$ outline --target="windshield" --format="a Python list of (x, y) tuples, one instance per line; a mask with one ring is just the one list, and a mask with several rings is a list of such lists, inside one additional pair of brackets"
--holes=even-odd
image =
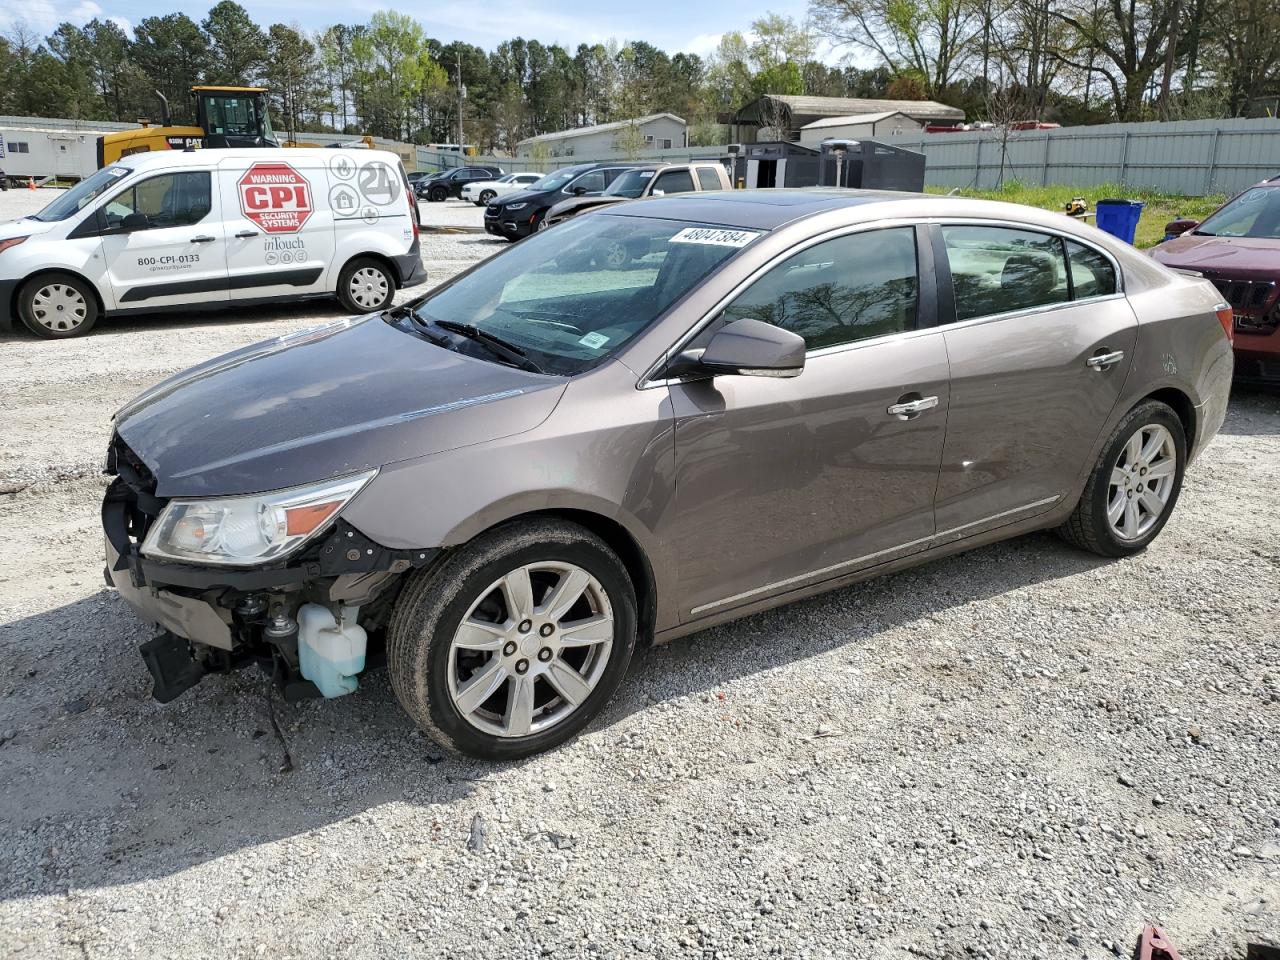
[(114, 166), (99, 170), (57, 198), (31, 218), (44, 222), (62, 221), (76, 214), (97, 197), (111, 188), (123, 178), (133, 172), (130, 167)]
[(581, 171), (576, 167), (567, 167), (550, 173), (533, 183), (529, 188), (536, 191), (553, 190), (561, 188), (576, 176)]
[(207, 102), (207, 132), (211, 134), (254, 137), (264, 134), (270, 136), (270, 131), (262, 129), (263, 125), (258, 98), (250, 95), (241, 96), (218, 96), (210, 97)]
[[(740, 249), (761, 235), (761, 231), (723, 228), (704, 224), (646, 218), (595, 215), (572, 220), (534, 235), (415, 305), (413, 311), (422, 321), (442, 321), (468, 325), (499, 338), (522, 351), (543, 372), (573, 375), (596, 365), (646, 329), (660, 314)], [(455, 348), (470, 355), (493, 359), (482, 345), (466, 341)]]
[(657, 172), (653, 170), (632, 169), (627, 171), (614, 180), (604, 192), (604, 196), (619, 196), (629, 198), (638, 198)]
[(1196, 235), (1249, 238), (1280, 239), (1280, 188), (1262, 188), (1249, 189), (1225, 205), (1205, 220), (1192, 232)]

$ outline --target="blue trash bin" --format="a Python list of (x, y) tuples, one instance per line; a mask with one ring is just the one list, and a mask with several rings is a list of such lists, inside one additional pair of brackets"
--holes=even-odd
[(1145, 202), (1119, 199), (1105, 199), (1097, 202), (1095, 222), (1098, 228), (1130, 244), (1134, 242), (1137, 227)]

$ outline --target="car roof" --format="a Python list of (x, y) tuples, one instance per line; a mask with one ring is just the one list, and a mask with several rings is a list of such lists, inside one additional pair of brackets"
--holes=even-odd
[(697, 192), (677, 194), (635, 201), (609, 211), (609, 215), (658, 217), (720, 224), (745, 228), (770, 229), (804, 217), (836, 209), (883, 203), (894, 200), (949, 199), (922, 194), (825, 188), (783, 188)]

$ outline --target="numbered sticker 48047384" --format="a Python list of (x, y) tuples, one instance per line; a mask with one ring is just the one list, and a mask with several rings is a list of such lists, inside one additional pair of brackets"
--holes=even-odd
[(688, 243), (743, 247), (761, 235), (761, 231), (705, 227), (690, 227), (682, 230), (670, 238), (672, 243)]

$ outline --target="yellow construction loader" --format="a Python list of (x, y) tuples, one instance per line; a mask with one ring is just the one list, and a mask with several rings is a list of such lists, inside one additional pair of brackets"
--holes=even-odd
[(168, 101), (157, 92), (162, 104), (162, 123), (159, 127), (145, 124), (139, 129), (110, 133), (99, 138), (97, 161), (100, 168), (130, 154), (169, 149), (247, 147), (281, 147), (271, 127), (266, 87), (194, 86), (191, 91), (196, 100), (197, 126), (173, 126), (171, 121)]

